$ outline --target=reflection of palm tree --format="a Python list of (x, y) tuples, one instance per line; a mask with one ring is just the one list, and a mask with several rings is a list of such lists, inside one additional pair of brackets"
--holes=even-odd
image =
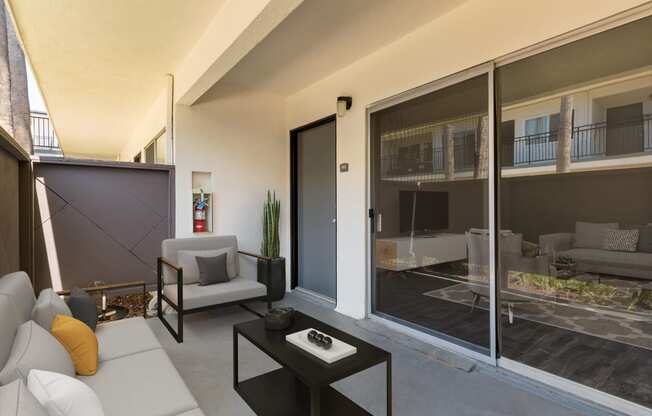
[(557, 172), (567, 172), (570, 170), (571, 156), (572, 123), (573, 99), (572, 94), (561, 97), (560, 112), (560, 122), (557, 146)]
[(415, 225), (416, 203), (417, 193), (420, 187), (421, 183), (419, 180), (416, 184), (417, 188), (413, 194), (412, 212), (411, 221), (410, 242), (409, 249), (409, 253), (410, 257), (415, 258), (416, 256), (414, 249), (414, 241)]

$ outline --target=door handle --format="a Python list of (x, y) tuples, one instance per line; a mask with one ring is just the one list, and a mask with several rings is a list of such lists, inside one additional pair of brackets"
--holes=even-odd
[(334, 224), (337, 222), (336, 218), (334, 218), (330, 221)]
[(378, 232), (382, 232), (382, 214), (380, 213), (375, 214), (376, 230)]

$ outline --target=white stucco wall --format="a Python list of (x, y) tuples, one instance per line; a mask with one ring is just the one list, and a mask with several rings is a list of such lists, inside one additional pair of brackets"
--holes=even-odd
[(366, 57), (289, 97), (287, 101), (286, 130), (311, 122), (335, 112), (335, 100), (338, 95), (352, 95), (353, 106), (346, 116), (337, 119), (337, 163), (349, 162), (351, 170), (337, 175), (338, 209), (337, 255), (338, 259), (337, 310), (352, 317), (362, 318), (366, 313), (367, 211), (367, 162), (366, 107), (376, 101), (427, 83), (593, 22), (643, 3), (635, 0), (579, 0), (571, 2), (562, 0), (502, 1), (471, 0), (441, 17)]
[[(210, 92), (193, 106), (177, 104), (175, 108), (176, 210), (176, 238), (206, 236), (206, 233), (192, 234), (192, 171), (211, 172), (211, 191), (214, 196), (213, 209), (213, 229), (211, 234), (218, 235), (234, 234), (239, 237), (239, 248), (259, 254), (262, 234), (262, 206), (268, 189), (274, 190), (281, 202), (281, 256), (289, 257), (289, 142), (284, 120), (284, 99), (276, 95), (235, 90), (214, 95)], [(289, 260), (286, 264), (289, 289)], [(246, 273), (256, 273), (250, 267)]]

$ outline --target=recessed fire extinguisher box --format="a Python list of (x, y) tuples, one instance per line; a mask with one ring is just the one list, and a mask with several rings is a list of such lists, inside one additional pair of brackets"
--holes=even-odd
[(211, 177), (211, 172), (192, 172), (192, 227), (193, 233), (204, 233), (213, 231), (213, 199)]

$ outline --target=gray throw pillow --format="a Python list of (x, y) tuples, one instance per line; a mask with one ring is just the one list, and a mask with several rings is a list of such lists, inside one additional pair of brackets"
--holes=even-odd
[(73, 288), (68, 301), (68, 305), (74, 318), (85, 323), (94, 331), (95, 331), (97, 324), (97, 307), (95, 299), (82, 289), (77, 288)]
[(48, 416), (47, 411), (43, 408), (39, 402), (27, 388), (22, 380), (17, 380), (9, 384), (0, 387), (0, 415), (5, 416)]
[(0, 386), (18, 379), (26, 380), (29, 373), (33, 368), (67, 375), (71, 377), (75, 377), (75, 367), (69, 354), (58, 340), (49, 332), (33, 321), (27, 321), (18, 328), (7, 363), (0, 373)]
[(606, 231), (612, 229), (619, 229), (619, 223), (597, 223), (581, 222), (577, 221), (575, 226), (574, 247), (577, 248), (587, 248), (602, 249)]
[(227, 253), (227, 271), (229, 278), (233, 279), (237, 276), (236, 257), (237, 253), (234, 247), (229, 247), (225, 248), (212, 250), (181, 250), (177, 252), (178, 264), (183, 270), (183, 284), (194, 284), (199, 282), (199, 272), (196, 257), (212, 257), (217, 256), (223, 253)]
[(199, 285), (202, 286), (210, 285), (220, 283), (224, 283), (230, 281), (227, 271), (227, 252), (214, 257), (195, 257), (199, 271)]
[(635, 252), (636, 250), (639, 238), (639, 230), (636, 229), (624, 230), (607, 230), (605, 233), (603, 248), (610, 251), (616, 251)]
[(48, 331), (51, 331), (52, 322), (57, 315), (73, 316), (70, 309), (63, 299), (55, 293), (53, 289), (43, 289), (40, 293), (35, 305), (32, 310), (31, 319), (38, 323), (42, 327)]
[(638, 250), (639, 252), (652, 253), (652, 225), (646, 225), (648, 226), (643, 226), (639, 228), (639, 235)]

